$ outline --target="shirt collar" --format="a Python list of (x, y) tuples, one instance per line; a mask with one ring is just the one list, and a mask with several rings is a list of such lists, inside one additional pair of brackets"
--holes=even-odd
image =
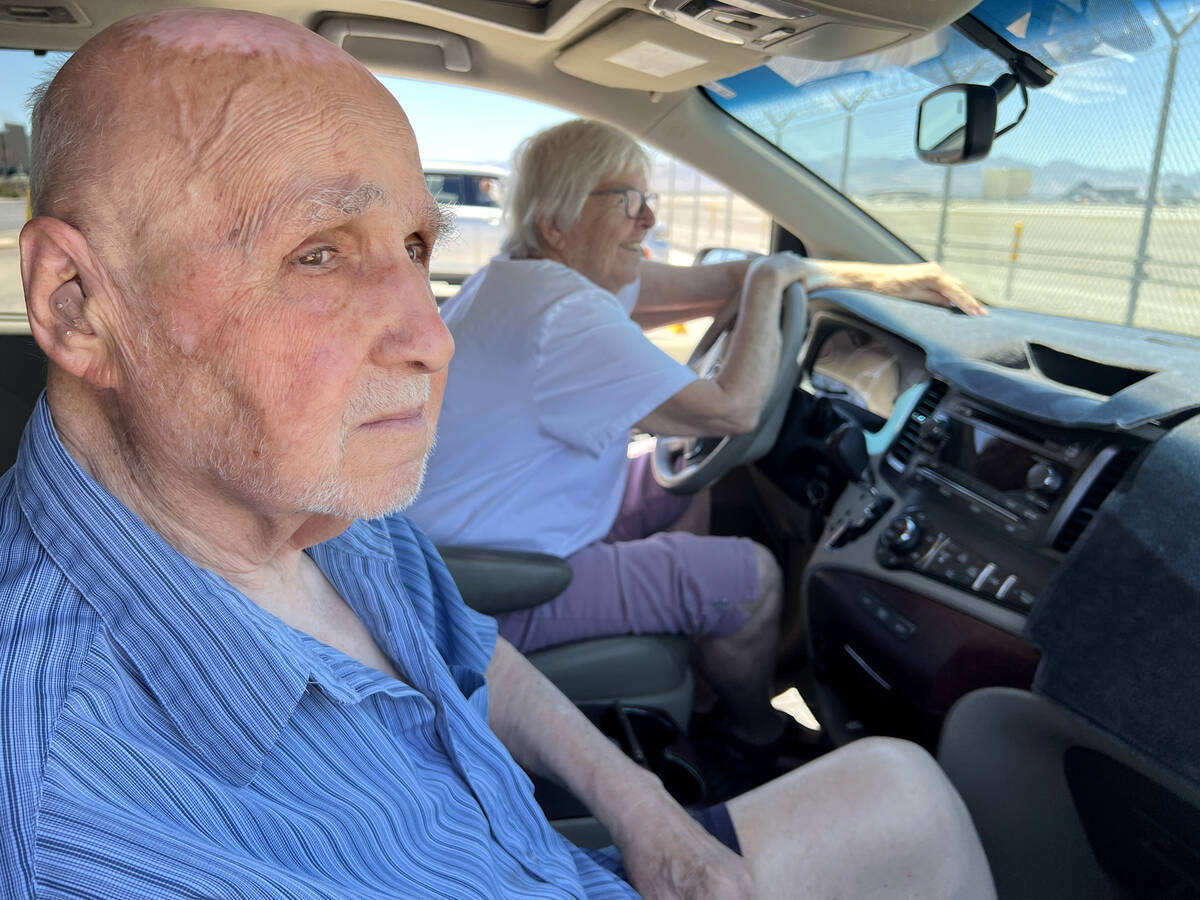
[[(29, 525), (50, 557), (101, 618), (112, 640), (128, 657), (153, 695), (197, 753), (198, 760), (216, 776), (234, 785), (249, 783), (286, 726), (310, 679), (311, 666), (297, 633), (259, 607), (219, 577), (185, 558), (79, 466), (59, 440), (43, 393), (25, 430), (14, 472), (19, 503)], [(376, 528), (352, 528), (336, 543), (342, 552), (386, 556), (389, 549)]]

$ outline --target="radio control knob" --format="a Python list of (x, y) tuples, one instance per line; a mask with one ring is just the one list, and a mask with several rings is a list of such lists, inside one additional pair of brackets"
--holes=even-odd
[(938, 413), (928, 420), (922, 442), (932, 451), (936, 452), (945, 441), (949, 433), (950, 421), (946, 414)]
[(894, 520), (890, 523), (883, 536), (891, 550), (898, 553), (906, 553), (918, 545), (923, 535), (921, 527), (912, 516), (904, 515)]
[(1027, 471), (1026, 480), (1027, 487), (1044, 497), (1051, 498), (1057, 495), (1063, 486), (1063, 477), (1056, 469), (1044, 463), (1036, 463)]

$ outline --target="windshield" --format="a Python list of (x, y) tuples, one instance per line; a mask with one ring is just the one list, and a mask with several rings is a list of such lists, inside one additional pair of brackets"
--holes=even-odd
[[(1029, 92), (1029, 110), (1021, 124), (997, 139), (987, 159), (943, 168), (918, 161), (912, 145), (919, 99), (939, 86), (956, 82), (990, 84), (1007, 67), (952, 28), (885, 52), (834, 63), (777, 57), (762, 67), (706, 87), (714, 102), (842, 192), (926, 258), (937, 260), (990, 304), (1196, 335), (1200, 333), (1200, 2), (986, 0), (972, 14), (1059, 73), (1050, 86)], [(1021, 110), (1020, 92), (1013, 92), (1000, 106), (998, 127), (1013, 121)]]

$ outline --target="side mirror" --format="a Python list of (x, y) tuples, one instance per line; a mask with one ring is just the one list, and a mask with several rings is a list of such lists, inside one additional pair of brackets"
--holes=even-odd
[(721, 247), (706, 247), (699, 250), (694, 256), (692, 265), (695, 266), (744, 260), (749, 258), (752, 254), (746, 251), (738, 249)]
[(997, 92), (991, 85), (953, 84), (936, 90), (920, 102), (916, 136), (916, 153), (922, 161), (943, 165), (950, 165), (974, 161), (985, 157), (990, 150), (995, 134), (998, 101)]

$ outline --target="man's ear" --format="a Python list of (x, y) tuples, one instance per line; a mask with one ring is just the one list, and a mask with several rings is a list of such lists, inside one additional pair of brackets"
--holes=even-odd
[(20, 235), (20, 255), (29, 324), (36, 341), (48, 358), (61, 368), (98, 388), (110, 388), (116, 368), (101, 311), (105, 305), (107, 280), (86, 239), (79, 231), (60, 219), (39, 216), (27, 222)]

